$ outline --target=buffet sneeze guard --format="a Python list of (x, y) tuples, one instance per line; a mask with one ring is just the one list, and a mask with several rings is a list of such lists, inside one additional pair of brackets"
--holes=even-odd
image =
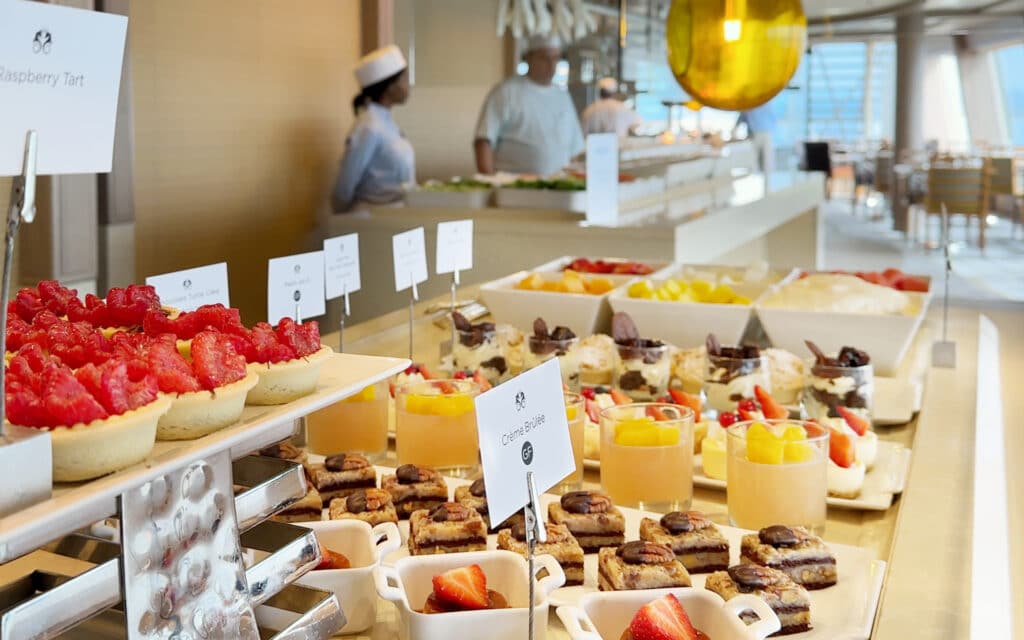
[[(321, 551), (312, 530), (262, 519), (286, 507), (307, 492), (301, 464), (270, 458), (249, 455), (232, 463), (227, 450), (183, 464), (177, 469), (122, 494), (118, 500), (118, 518), (112, 527), (99, 527), (67, 536), (46, 547), (49, 552), (89, 562), (90, 568), (74, 576), (36, 570), (0, 587), (0, 640), (52, 637), (70, 630), (77, 637), (106, 637), (90, 627), (118, 629), (112, 637), (135, 639), (173, 638), (310, 640), (328, 637), (343, 627), (346, 619), (335, 594), (292, 584), (319, 563)], [(257, 628), (254, 608), (264, 604), (301, 614), (285, 629), (270, 632)], [(246, 567), (244, 549), (258, 550), (270, 555)], [(113, 531), (112, 540), (96, 537), (104, 530)]]

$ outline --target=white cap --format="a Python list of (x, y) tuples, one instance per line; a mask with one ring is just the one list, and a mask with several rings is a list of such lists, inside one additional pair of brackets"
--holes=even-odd
[(554, 33), (540, 34), (532, 36), (528, 39), (526, 48), (524, 53), (528, 53), (542, 49), (556, 49), (561, 50), (563, 47), (562, 41), (558, 35)]
[(389, 45), (373, 51), (360, 59), (355, 68), (355, 76), (361, 90), (397, 74), (407, 67), (407, 62), (401, 50), (395, 45)]
[(599, 80), (597, 84), (598, 89), (608, 92), (618, 92), (618, 82), (615, 78), (611, 77), (604, 77)]

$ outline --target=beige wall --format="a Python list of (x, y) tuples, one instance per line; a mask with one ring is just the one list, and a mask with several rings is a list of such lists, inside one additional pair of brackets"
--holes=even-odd
[(415, 148), (418, 180), (473, 174), (472, 137), (479, 109), (489, 89), (505, 77), (507, 67), (506, 40), (496, 35), (497, 0), (448, 0), (427, 3), (422, 0), (394, 0), (395, 40), (407, 52), (412, 46), (412, 63), (414, 70), (414, 84), (409, 102), (395, 110), (396, 118)]
[(247, 321), (265, 319), (266, 259), (306, 249), (316, 209), (325, 202), (351, 120), (350, 101), (356, 89), (351, 69), (359, 54), (360, 33), (359, 3), (352, 0), (304, 0), (299, 4), (272, 0), (132, 0), (130, 7), (130, 38), (135, 126), (136, 280), (157, 273), (224, 260), (228, 260), (232, 303), (241, 308)]

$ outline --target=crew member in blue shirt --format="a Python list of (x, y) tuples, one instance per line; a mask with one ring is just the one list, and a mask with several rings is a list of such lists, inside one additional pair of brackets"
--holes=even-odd
[(409, 84), (407, 62), (398, 46), (390, 45), (371, 52), (360, 60), (355, 70), (355, 75), (361, 90), (352, 102), (357, 118), (347, 138), (346, 147), (332, 192), (331, 202), (334, 213), (351, 212), (369, 205), (384, 205), (403, 201), (404, 185), (415, 182), (414, 150), (393, 119), (391, 111), (392, 106), (405, 103), (409, 95)]

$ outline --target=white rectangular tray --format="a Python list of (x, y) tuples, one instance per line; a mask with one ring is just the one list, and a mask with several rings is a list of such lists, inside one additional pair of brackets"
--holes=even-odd
[(410, 362), (406, 359), (343, 354), (332, 354), (324, 364), (317, 389), (314, 393), (285, 405), (256, 407), (247, 406), (237, 424), (194, 441), (157, 442), (150, 456), (142, 463), (98, 479), (81, 483), (63, 483), (55, 485), (51, 499), (0, 519), (0, 565), (38, 548), (46, 543), (116, 513), (116, 498), (126, 491), (192, 462), (225, 450), (235, 459), (288, 437), (293, 432), (295, 420), (356, 393), (367, 386), (404, 370)]

